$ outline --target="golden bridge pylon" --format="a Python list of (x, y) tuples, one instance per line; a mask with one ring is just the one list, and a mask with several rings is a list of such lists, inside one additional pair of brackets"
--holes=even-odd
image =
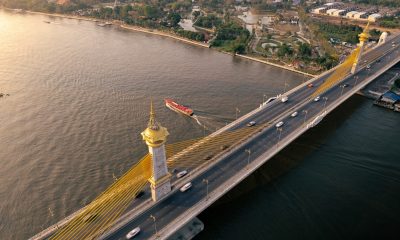
[(359, 34), (359, 38), (360, 42), (358, 45), (342, 64), (339, 65), (324, 82), (325, 83), (321, 84), (311, 96), (311, 99), (316, 97), (320, 95), (341, 81), (347, 76), (351, 73), (352, 75), (356, 72), (363, 50), (365, 41), (367, 41), (369, 37), (369, 21), (366, 27), (363, 32)]

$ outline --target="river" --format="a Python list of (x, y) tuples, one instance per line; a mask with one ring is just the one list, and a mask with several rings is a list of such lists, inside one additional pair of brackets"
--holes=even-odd
[[(27, 14), (14, 14), (0, 10), (0, 91), (10, 95), (0, 99), (0, 239), (25, 239), (87, 204), (113, 181), (113, 176), (119, 177), (147, 151), (139, 133), (146, 127), (151, 98), (154, 103), (158, 121), (170, 131), (169, 143), (202, 136), (204, 129), (193, 120), (174, 113), (164, 107), (163, 98), (169, 97), (194, 108), (201, 122), (206, 125), (209, 133), (235, 119), (236, 107), (240, 116), (257, 107), (263, 99), (284, 91), (285, 81), (291, 88), (305, 80), (303, 76), (277, 68), (234, 57), (214, 51), (185, 44), (172, 39), (124, 30), (112, 26), (102, 27), (90, 22)], [(324, 121), (321, 126), (303, 136), (200, 217), (206, 224), (206, 229), (197, 239), (242, 239), (291, 238), (298, 237), (306, 239), (349, 236), (370, 236), (373, 230), (379, 233), (393, 232), (399, 221), (395, 216), (399, 214), (400, 185), (398, 140), (400, 136), (398, 128), (399, 116), (389, 111), (371, 106), (371, 102), (355, 96), (349, 103)]]

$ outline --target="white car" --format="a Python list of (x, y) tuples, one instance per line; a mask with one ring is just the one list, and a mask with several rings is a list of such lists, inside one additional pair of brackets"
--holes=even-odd
[(292, 113), (291, 116), (292, 117), (296, 117), (298, 114), (298, 112), (296, 111)]
[(188, 183), (187, 183), (182, 187), (180, 189), (181, 192), (185, 192), (186, 191), (192, 187), (192, 183), (190, 182)]
[(284, 123), (285, 122), (281, 121), (279, 122), (275, 125), (277, 129), (278, 128), (280, 127), (283, 126)]
[(183, 177), (184, 176), (188, 173), (187, 170), (184, 170), (176, 174), (176, 177), (179, 178)]
[(140, 227), (137, 227), (131, 231), (126, 235), (126, 239), (130, 239), (136, 236), (140, 231), (141, 230)]
[(370, 67), (372, 66), (368, 65), (367, 64), (366, 69), (370, 69)]
[(247, 124), (248, 127), (252, 127), (252, 126), (256, 125), (256, 122), (254, 121), (252, 121)]
[(283, 96), (281, 100), (282, 104), (283, 103), (288, 101), (288, 97), (287, 96)]
[(316, 96), (318, 97), (314, 98), (314, 102), (318, 102), (320, 100), (320, 96)]

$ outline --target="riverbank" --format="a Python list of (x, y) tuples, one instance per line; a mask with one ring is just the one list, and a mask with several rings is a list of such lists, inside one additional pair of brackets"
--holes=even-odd
[[(207, 48), (211, 48), (209, 44), (204, 43), (187, 39), (168, 32), (158, 30), (154, 29), (145, 28), (132, 25), (125, 24), (120, 21), (115, 20), (111, 21), (112, 25), (120, 27), (127, 30), (139, 32), (161, 36), (170, 38), (189, 44), (201, 47)], [(106, 23), (108, 21), (101, 19), (95, 19), (95, 18), (79, 16), (63, 14), (52, 13), (48, 13), (32, 11), (25, 11), (25, 13), (35, 14), (47, 16), (52, 17), (56, 17), (94, 22)], [(245, 56), (247, 55), (236, 54), (236, 56), (253, 61), (280, 68), (297, 73), (311, 77), (317, 76), (291, 68), (281, 65), (262, 60), (253, 57)], [(234, 54), (222, 51), (216, 49), (218, 51), (232, 55)], [(14, 11), (13, 9), (3, 8), (4, 10)]]

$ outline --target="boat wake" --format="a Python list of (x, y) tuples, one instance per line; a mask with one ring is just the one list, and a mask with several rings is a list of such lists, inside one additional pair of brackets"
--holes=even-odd
[(196, 116), (198, 115), (193, 115), (192, 118), (196, 120), (197, 123), (201, 126), (202, 126), (202, 123), (200, 122), (198, 117)]
[(192, 115), (191, 117), (196, 121), (198, 125), (202, 127), (206, 130), (210, 132), (213, 132), (226, 125), (227, 122), (223, 121), (225, 122), (218, 121), (218, 118), (213, 118), (208, 116)]

